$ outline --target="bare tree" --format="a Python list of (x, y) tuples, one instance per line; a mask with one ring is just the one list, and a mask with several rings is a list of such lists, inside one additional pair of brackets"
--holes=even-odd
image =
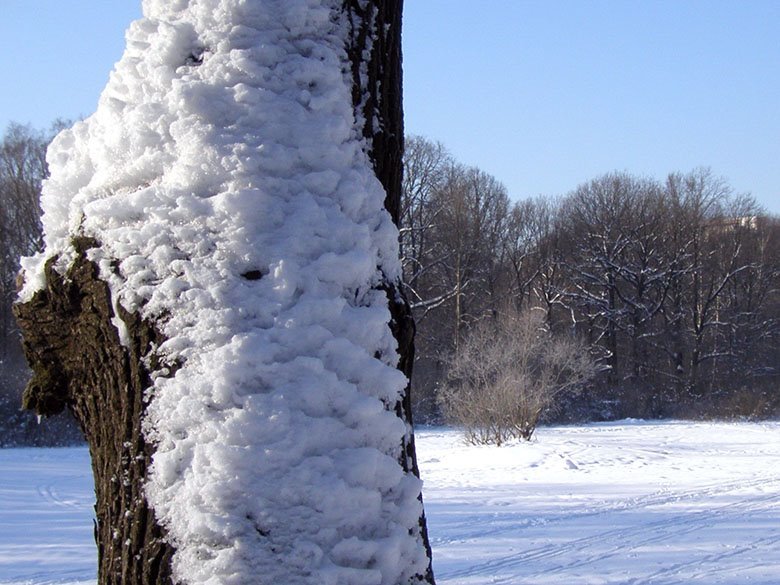
[[(743, 232), (738, 236), (741, 244), (739, 263), (747, 267), (728, 283), (721, 302), (721, 318), (724, 344), (729, 347), (728, 375), (746, 376), (753, 380), (765, 374), (776, 373), (779, 367), (777, 360), (772, 359), (772, 340), (777, 339), (780, 323), (780, 314), (777, 310), (777, 304), (780, 300), (780, 221), (776, 218), (764, 216), (743, 216), (739, 221), (735, 221), (731, 229)], [(740, 365), (748, 366), (745, 371)], [(774, 349), (780, 347), (776, 343)]]
[(41, 184), (47, 173), (45, 154), (50, 139), (46, 134), (18, 124), (10, 124), (0, 145), (0, 254), (0, 309), (2, 313), (0, 317), (0, 359), (7, 357), (11, 339), (15, 326), (11, 313), (11, 307), (16, 295), (15, 279), (19, 269), (19, 257), (40, 250), (42, 232), (40, 221), (41, 213), (39, 203)]
[(453, 294), (444, 308), (450, 317), (444, 322), (453, 346), (457, 348), (465, 329), (498, 307), (502, 300), (501, 293), (496, 284), (504, 267), (499, 263), (509, 212), (508, 196), (503, 185), (493, 177), (478, 169), (458, 166), (452, 168), (442, 188), (436, 194), (442, 208), (437, 226), (436, 243), (441, 252), (439, 278)]
[(513, 438), (529, 440), (532, 436), (543, 412), (553, 408), (562, 397), (577, 391), (595, 372), (595, 365), (584, 346), (571, 337), (552, 335), (546, 324), (543, 312), (530, 310), (521, 313), (509, 308), (494, 319), (484, 320), (475, 327), (451, 359), (447, 386), (440, 393), (441, 406), (449, 420), (463, 427), (468, 440), (473, 443), (499, 445)]
[(446, 260), (447, 252), (436, 245), (437, 222), (441, 221), (445, 201), (436, 194), (442, 190), (455, 163), (442, 145), (418, 136), (408, 136), (405, 144), (400, 233), (401, 256), (404, 272), (404, 286), (417, 322), (421, 324), (429, 313), (439, 307), (454, 295), (454, 290), (442, 287), (435, 277), (441, 263)]
[(505, 188), (493, 177), (479, 170), (455, 163), (442, 146), (419, 137), (412, 137), (408, 142), (405, 158), (405, 172), (402, 202), (401, 246), (404, 269), (404, 283), (418, 327), (414, 396), (419, 411), (435, 417), (434, 393), (443, 375), (443, 359), (459, 341), (464, 330), (489, 313), (508, 295), (506, 261), (507, 251), (506, 233), (509, 216), (509, 203)]
[(623, 315), (618, 294), (620, 257), (629, 243), (623, 228), (628, 224), (638, 187), (633, 178), (625, 174), (612, 173), (579, 186), (566, 200), (564, 208), (569, 236), (575, 247), (570, 266), (574, 288), (568, 301), (585, 317), (590, 341), (594, 343), (602, 343), (608, 353), (609, 370), (614, 381), (619, 375), (619, 362), (618, 335)]
[(559, 324), (556, 315), (565, 311), (564, 299), (569, 291), (565, 278), (563, 259), (567, 244), (563, 231), (558, 224), (560, 220), (560, 199), (540, 197), (519, 202), (513, 206), (507, 228), (505, 247), (507, 251), (505, 257), (506, 272), (511, 275), (508, 285), (513, 302), (518, 308), (529, 307), (540, 307), (544, 309), (548, 326), (554, 331)]
[(667, 350), (661, 316), (667, 310), (670, 291), (682, 271), (683, 258), (687, 256), (687, 245), (674, 245), (670, 230), (672, 214), (666, 193), (658, 182), (647, 179), (640, 179), (624, 173), (613, 173), (594, 180), (580, 187), (564, 201), (564, 220), (569, 243), (566, 261), (570, 289), (562, 295), (579, 327), (588, 333), (590, 341), (605, 349), (609, 368), (607, 378), (608, 396), (617, 396), (625, 404), (632, 403), (631, 411), (646, 416), (659, 414), (656, 385), (663, 369), (657, 356)]
[[(709, 169), (698, 169), (686, 175), (673, 174), (668, 177), (666, 188), (673, 212), (672, 224), (674, 232), (671, 238), (685, 252), (682, 256), (681, 267), (672, 290), (672, 303), (669, 311), (678, 347), (677, 369), (679, 382), (695, 399), (714, 384), (714, 367), (722, 355), (722, 348), (718, 348), (716, 341), (721, 324), (722, 301), (728, 286), (742, 273), (749, 269), (751, 262), (742, 255), (743, 241), (750, 231), (750, 225), (741, 225), (757, 215), (758, 210), (754, 200), (749, 197), (736, 197), (728, 184)], [(708, 368), (709, 376), (703, 369)]]

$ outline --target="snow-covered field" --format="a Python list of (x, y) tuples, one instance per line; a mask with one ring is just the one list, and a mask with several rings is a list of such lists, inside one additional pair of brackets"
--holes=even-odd
[(0, 583), (31, 584), (58, 583), (94, 583), (96, 575), (96, 552), (93, 536), (93, 513), (94, 497), (89, 455), (86, 448), (32, 449), (0, 449)]
[[(780, 584), (780, 423), (758, 424), (655, 423), (625, 422), (611, 424), (542, 428), (534, 442), (497, 448), (465, 446), (455, 430), (418, 429), (418, 453), (425, 484), (426, 508), (434, 551), (434, 566), (439, 584), (677, 584)], [(0, 584), (94, 584), (95, 553), (92, 542), (92, 485), (86, 449), (0, 449)]]

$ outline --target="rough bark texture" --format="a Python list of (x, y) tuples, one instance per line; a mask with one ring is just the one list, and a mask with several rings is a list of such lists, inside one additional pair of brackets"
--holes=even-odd
[[(122, 346), (112, 320), (114, 316), (108, 286), (98, 278), (97, 268), (86, 259), (85, 251), (100, 244), (93, 240), (83, 239), (75, 243), (80, 256), (64, 279), (49, 265), (46, 272), (47, 288), (38, 292), (30, 302), (16, 306), (16, 314), (24, 335), (25, 352), (34, 374), (24, 395), (24, 407), (50, 417), (69, 407), (81, 426), (89, 444), (95, 480), (97, 521), (95, 535), (99, 550), (99, 584), (171, 584), (170, 562), (173, 551), (141, 492), (153, 449), (144, 441), (141, 426), (145, 408), (143, 393), (151, 384), (149, 370), (142, 360), (162, 339), (155, 326), (119, 309), (132, 339), (128, 348)], [(354, 106), (364, 122), (363, 133), (370, 143), (373, 167), (387, 194), (385, 204), (397, 225), (400, 205), (403, 140), (403, 120), (401, 98), (401, 0), (344, 0), (343, 8), (353, 24), (349, 55), (352, 65)], [(399, 368), (410, 377), (414, 353), (414, 324), (409, 307), (396, 283), (387, 281), (383, 286), (389, 299), (393, 332), (398, 342), (400, 358)], [(402, 467), (419, 475), (413, 439), (403, 445)], [(397, 408), (398, 416), (411, 423), (411, 403), (408, 390)], [(424, 516), (419, 522), (427, 549), (430, 553)], [(366, 50), (375, 30), (379, 33), (370, 53)], [(430, 565), (425, 580), (434, 583)]]
[[(404, 135), (402, 94), (402, 59), (401, 40), (403, 0), (376, 0), (367, 4), (360, 0), (347, 0), (345, 4), (353, 24), (352, 45), (349, 52), (353, 78), (353, 105), (363, 120), (363, 134), (371, 146), (370, 156), (376, 175), (385, 189), (385, 207), (391, 215), (395, 224), (399, 226), (402, 186)], [(391, 327), (398, 344), (399, 368), (411, 379), (414, 356), (415, 325), (409, 304), (398, 283), (387, 282), (385, 286), (392, 318)], [(419, 477), (414, 437), (403, 446), (406, 457), (401, 463), (406, 471), (412, 471)], [(398, 416), (412, 425), (411, 388), (407, 386), (404, 397), (397, 407)], [(428, 558), (432, 558), (425, 516), (419, 520)], [(364, 61), (367, 40), (374, 37), (368, 62)], [(430, 563), (425, 580), (433, 585), (434, 578)]]
[[(375, 0), (369, 3), (359, 0), (346, 0), (345, 5), (352, 24), (352, 43), (349, 53), (352, 68), (353, 84), (353, 105), (364, 121), (363, 134), (372, 147), (371, 157), (375, 172), (386, 191), (385, 205), (397, 226), (399, 224), (404, 140), (402, 97), (402, 61), (401, 46), (402, 0)], [(362, 58), (375, 29), (376, 31), (368, 62)]]
[(130, 314), (121, 315), (131, 335), (131, 347), (124, 348), (110, 319), (114, 316), (108, 286), (98, 278), (97, 268), (83, 256), (87, 249), (99, 245), (93, 240), (81, 239), (75, 243), (81, 255), (64, 278), (53, 269), (50, 261), (46, 271), (47, 288), (35, 294), (30, 302), (14, 306), (23, 333), (25, 353), (34, 373), (23, 397), (23, 406), (45, 416), (57, 414), (67, 406), (79, 422), (89, 445), (95, 482), (96, 502), (95, 538), (98, 546), (99, 584), (170, 584), (170, 560), (173, 550), (165, 543), (163, 530), (158, 526), (142, 492), (143, 483), (152, 452), (140, 429), (144, 408), (143, 391), (151, 385), (149, 374), (142, 362), (152, 343), (160, 343), (160, 336), (151, 325)]

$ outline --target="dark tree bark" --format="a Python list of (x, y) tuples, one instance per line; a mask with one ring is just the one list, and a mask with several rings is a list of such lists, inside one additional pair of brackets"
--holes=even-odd
[[(108, 284), (100, 279), (97, 267), (85, 257), (88, 249), (100, 246), (100, 242), (83, 238), (73, 243), (79, 255), (64, 278), (53, 269), (53, 260), (47, 264), (45, 289), (38, 291), (30, 301), (16, 305), (15, 312), (24, 336), (25, 352), (34, 374), (24, 395), (24, 407), (47, 417), (68, 409), (76, 416), (89, 444), (96, 487), (96, 538), (99, 556), (99, 584), (171, 584), (171, 559), (174, 551), (144, 497), (143, 486), (153, 454), (153, 446), (145, 442), (141, 428), (145, 412), (144, 390), (151, 386), (151, 374), (159, 365), (142, 361), (151, 349), (164, 341), (155, 324), (120, 309), (120, 315), (114, 315)], [(403, 144), (403, 122), (401, 98), (401, 0), (344, 1), (341, 9), (352, 24), (348, 53), (353, 74), (353, 105), (371, 149), (370, 156), (375, 171), (386, 191), (385, 206), (398, 224)], [(396, 282), (388, 280), (379, 287), (386, 292), (392, 317), (391, 328), (398, 342), (399, 368), (410, 377), (414, 350), (414, 324), (405, 298)], [(412, 434), (403, 445), (402, 467), (419, 475)], [(411, 425), (411, 404), (408, 390), (395, 409), (399, 417)], [(122, 346), (112, 319), (118, 317), (124, 321), (130, 334), (130, 347)], [(423, 542), (431, 559), (424, 517), (419, 518)], [(424, 581), (433, 584), (433, 575), (429, 565)]]
[(121, 317), (131, 333), (132, 344), (128, 349), (121, 345), (116, 328), (111, 321), (114, 316), (108, 285), (98, 278), (98, 269), (83, 256), (87, 249), (97, 246), (97, 242), (84, 239), (77, 242), (77, 249), (81, 254), (64, 279), (48, 264), (46, 271), (47, 287), (27, 303), (15, 305), (16, 315), (24, 334), (25, 353), (33, 371), (33, 377), (25, 390), (23, 406), (44, 416), (52, 416), (68, 408), (79, 422), (89, 445), (96, 493), (96, 514), (95, 537), (98, 548), (99, 580), (100, 584), (161, 584), (170, 582), (170, 560), (174, 550), (165, 541), (164, 531), (156, 522), (142, 491), (152, 452), (151, 446), (144, 441), (141, 425), (144, 410), (143, 391), (151, 385), (149, 372), (140, 359), (149, 352), (150, 344), (160, 342), (161, 338), (154, 326), (135, 315), (124, 313)]
[[(400, 214), (402, 189), (404, 129), (403, 125), (402, 82), (401, 21), (403, 0), (376, 0), (367, 4), (358, 0), (348, 0), (347, 4), (353, 25), (353, 44), (349, 51), (353, 77), (353, 105), (364, 121), (363, 134), (372, 146), (370, 156), (376, 175), (386, 190), (385, 207), (391, 215), (396, 226), (400, 226)], [(391, 327), (398, 343), (399, 369), (411, 380), (414, 357), (414, 344), (415, 326), (410, 306), (399, 283), (387, 281), (385, 287), (392, 318)], [(403, 448), (406, 458), (401, 464), (405, 471), (411, 471), (419, 477), (413, 433)], [(377, 31), (367, 65), (367, 83), (362, 84), (360, 66), (371, 22)], [(411, 386), (407, 385), (403, 400), (397, 406), (398, 416), (411, 425), (412, 421)], [(420, 518), (421, 531), (429, 559), (432, 558), (425, 517)], [(427, 582), (434, 583), (432, 566), (429, 562), (426, 578)], [(379, 121), (380, 129), (374, 127), (374, 119)]]

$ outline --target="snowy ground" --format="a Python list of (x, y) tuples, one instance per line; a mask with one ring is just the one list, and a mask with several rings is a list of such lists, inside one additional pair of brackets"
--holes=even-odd
[[(438, 584), (442, 585), (489, 584), (719, 584), (780, 584), (780, 424), (715, 424), (625, 422), (612, 424), (542, 428), (535, 442), (499, 448), (464, 446), (455, 430), (421, 429), (416, 433)], [(94, 584), (94, 549), (92, 543), (92, 489), (86, 449), (0, 449), (0, 584)]]
[(88, 452), (86, 448), (66, 448), (62, 449), (0, 449), (0, 583), (29, 584), (91, 584), (95, 582), (96, 553), (93, 536), (93, 515), (94, 493)]

